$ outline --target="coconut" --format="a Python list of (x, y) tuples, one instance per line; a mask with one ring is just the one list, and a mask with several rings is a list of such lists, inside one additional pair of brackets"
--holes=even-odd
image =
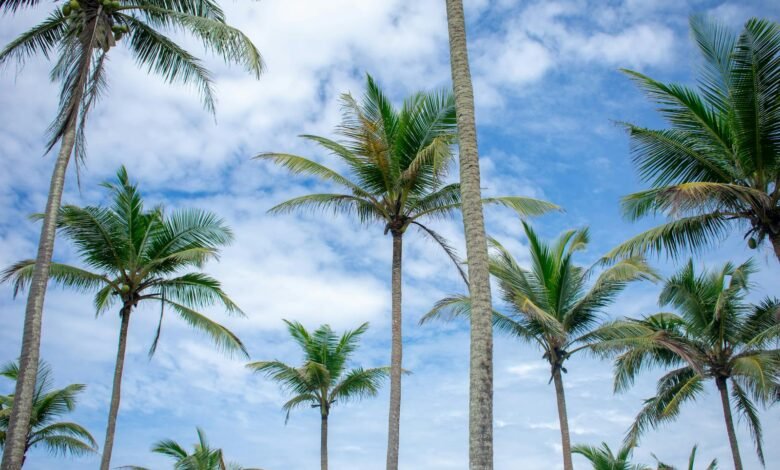
[(755, 238), (751, 237), (748, 241), (748, 247), (751, 249), (755, 249), (757, 246), (757, 242)]
[(65, 16), (69, 16), (72, 10), (69, 4), (65, 4), (62, 8), (62, 14)]
[(78, 1), (79, 0), (70, 0), (69, 4), (72, 10), (77, 10), (81, 7)]
[(114, 33), (114, 37), (115, 41), (119, 41), (122, 37), (123, 33), (120, 31), (118, 31)]

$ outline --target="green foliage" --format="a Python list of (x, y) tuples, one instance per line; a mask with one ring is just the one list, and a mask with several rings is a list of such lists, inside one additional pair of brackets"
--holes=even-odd
[[(30, 429), (25, 444), (25, 453), (31, 448), (44, 448), (52, 454), (78, 456), (97, 453), (97, 444), (91, 434), (83, 427), (73, 422), (57, 421), (61, 416), (74, 410), (76, 405), (76, 398), (86, 387), (81, 384), (73, 384), (61, 389), (54, 389), (51, 368), (41, 361), (38, 368), (30, 422)], [(0, 396), (0, 448), (4, 447), (6, 434), (13, 405), (13, 395)], [(4, 365), (0, 371), (0, 375), (13, 381), (17, 380), (19, 371), (17, 362)]]
[[(123, 166), (118, 172), (116, 182), (108, 182), (103, 185), (112, 195), (110, 207), (89, 206), (85, 207), (64, 206), (59, 210), (58, 226), (60, 233), (72, 242), (86, 267), (82, 268), (59, 263), (52, 263), (50, 274), (51, 279), (68, 288), (84, 292), (95, 292), (94, 303), (98, 316), (116, 304), (128, 313), (141, 302), (155, 301), (161, 303), (160, 324), (149, 354), (154, 353), (159, 338), (165, 307), (170, 308), (184, 321), (211, 338), (218, 347), (226, 352), (247, 355), (244, 345), (231, 331), (196, 310), (218, 304), (229, 314), (244, 315), (222, 289), (219, 281), (201, 272), (180, 273), (187, 268), (201, 268), (208, 260), (216, 258), (221, 247), (231, 242), (232, 233), (222, 220), (212, 213), (195, 209), (182, 209), (167, 215), (162, 207), (146, 210), (138, 189), (130, 181)], [(34, 260), (23, 260), (6, 269), (0, 278), (2, 282), (13, 281), (15, 294), (28, 286), (32, 276)]]
[[(72, 0), (62, 7), (56, 7), (44, 21), (23, 33), (0, 50), (0, 66), (13, 61), (22, 64), (33, 55), (41, 54), (47, 58), (57, 49), (57, 59), (51, 75), (53, 80), (61, 82), (60, 104), (57, 116), (51, 126), (50, 150), (71, 125), (77, 125), (76, 151), (77, 159), (84, 159), (86, 150), (85, 129), (86, 117), (105, 89), (105, 62), (108, 52), (125, 36), (129, 36), (125, 43), (139, 66), (159, 75), (167, 82), (193, 85), (199, 90), (205, 109), (214, 114), (215, 104), (211, 74), (198, 59), (162, 32), (186, 31), (199, 40), (204, 47), (229, 62), (240, 64), (258, 78), (263, 69), (262, 57), (246, 35), (227, 24), (221, 8), (212, 0), (124, 0), (120, 2), (85, 2), (83, 6), (77, 0)], [(39, 6), (38, 0), (5, 0), (0, 3), (0, 11), (13, 12), (20, 8)]]
[[(641, 257), (629, 257), (607, 266), (596, 276), (602, 262), (586, 269), (575, 264), (573, 257), (576, 252), (585, 249), (589, 241), (589, 231), (585, 229), (566, 231), (551, 243), (540, 239), (530, 225), (523, 221), (523, 227), (529, 243), (531, 263), (529, 268), (522, 267), (498, 241), (491, 239), (490, 272), (498, 282), (501, 298), (508, 309), (508, 313), (493, 312), (493, 325), (498, 330), (536, 344), (544, 351), (544, 357), (555, 371), (574, 353), (589, 348), (596, 337), (590, 334), (598, 324), (603, 311), (630, 282), (643, 279), (656, 279), (656, 275)], [(470, 314), (470, 303), (468, 297), (452, 296), (438, 302), (430, 312), (423, 317), (421, 323), (437, 318), (447, 319)]]
[(283, 405), (288, 420), (291, 411), (296, 408), (309, 405), (319, 409), (322, 415), (326, 417), (334, 404), (375, 396), (389, 372), (389, 367), (372, 368), (368, 369), (358, 368), (347, 370), (346, 365), (358, 345), (358, 341), (368, 328), (368, 322), (354, 330), (348, 331), (339, 336), (326, 324), (311, 332), (299, 323), (285, 320), (289, 333), (304, 353), (304, 363), (298, 367), (294, 367), (277, 360), (253, 362), (246, 366), (251, 369), (264, 374), (281, 385), (293, 397)]
[(728, 263), (718, 269), (696, 273), (691, 260), (666, 281), (659, 299), (660, 305), (674, 307), (679, 313), (660, 313), (637, 320), (619, 320), (599, 329), (594, 335), (598, 338), (597, 349), (617, 354), (615, 365), (615, 389), (620, 392), (631, 386), (639, 373), (653, 367), (675, 367), (659, 380), (656, 395), (646, 401), (626, 437), (626, 442), (635, 443), (646, 430), (675, 419), (684, 403), (696, 400), (703, 391), (704, 383), (709, 380), (722, 381), (724, 387), (729, 382), (732, 389), (732, 403), (744, 418), (752, 434), (759, 459), (763, 460), (761, 429), (756, 410), (756, 404), (770, 405), (775, 399), (780, 388), (780, 350), (776, 349), (780, 334), (780, 326), (776, 319), (780, 304), (777, 299), (767, 299), (758, 305), (750, 305), (745, 299), (755, 268), (751, 260), (738, 266)]
[(692, 17), (690, 25), (704, 60), (697, 88), (662, 83), (640, 73), (626, 70), (626, 74), (658, 105), (658, 110), (672, 127), (665, 130), (651, 130), (632, 124), (625, 124), (631, 139), (634, 161), (643, 180), (653, 188), (627, 196), (622, 200), (625, 213), (632, 221), (650, 215), (666, 215), (674, 220), (636, 236), (613, 250), (613, 256), (629, 253), (666, 251), (669, 256), (677, 258), (685, 248), (699, 252), (741, 227), (752, 248), (768, 238), (780, 246), (780, 106), (776, 98), (780, 92), (780, 25), (774, 21), (754, 19), (748, 21), (740, 34), (736, 35), (723, 26), (698, 17)]
[(606, 443), (602, 443), (601, 447), (597, 447), (584, 445), (575, 445), (572, 449), (572, 453), (581, 455), (587, 459), (592, 465), (593, 470), (652, 470), (649, 466), (638, 464), (633, 464), (629, 461), (634, 447), (630, 445), (624, 445), (615, 455)]
[[(338, 187), (344, 193), (311, 194), (291, 199), (272, 208), (271, 213), (286, 213), (300, 210), (327, 211), (356, 216), (361, 223), (383, 223), (386, 232), (401, 235), (412, 225), (441, 246), (455, 263), (465, 281), (465, 274), (455, 253), (444, 238), (423, 224), (424, 219), (450, 218), (460, 207), (460, 184), (445, 184), (444, 179), (452, 164), (452, 147), (456, 139), (456, 127), (454, 99), (448, 92), (416, 93), (405, 101), (399, 110), (394, 106), (372, 78), (368, 75), (365, 94), (360, 102), (348, 94), (342, 95), (343, 118), (337, 132), (343, 140), (337, 141), (307, 134), (302, 137), (321, 146), (336, 158), (349, 173), (343, 174), (308, 158), (282, 153), (265, 153), (257, 155), (255, 159), (271, 161), (293, 173), (313, 177)], [(539, 215), (560, 208), (547, 202), (525, 197), (486, 198), (485, 203), (502, 204), (525, 216)]]

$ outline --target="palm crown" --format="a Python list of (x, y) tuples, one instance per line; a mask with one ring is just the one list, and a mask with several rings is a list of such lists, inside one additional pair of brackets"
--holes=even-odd
[[(114, 197), (110, 208), (65, 206), (60, 209), (58, 224), (60, 232), (74, 243), (81, 258), (90, 270), (60, 263), (52, 263), (50, 277), (68, 288), (95, 293), (94, 304), (98, 316), (118, 302), (124, 315), (143, 301), (157, 301), (161, 303), (160, 323), (150, 353), (156, 348), (165, 307), (173, 309), (185, 322), (209, 335), (218, 346), (229, 352), (237, 351), (246, 355), (245, 348), (239, 339), (225, 327), (211, 320), (195, 309), (214, 304), (221, 304), (228, 313), (243, 315), (237, 305), (225, 294), (217, 280), (201, 272), (178, 273), (187, 268), (201, 268), (207, 260), (217, 257), (219, 248), (232, 240), (232, 233), (222, 220), (211, 213), (195, 209), (178, 210), (166, 217), (162, 206), (146, 211), (138, 188), (131, 184), (124, 166), (117, 173), (117, 183), (103, 183)], [(1, 280), (13, 280), (15, 293), (26, 286), (32, 275), (34, 260), (24, 260), (8, 268)]]
[[(659, 305), (675, 307), (680, 314), (666, 312), (654, 314), (639, 320), (621, 320), (602, 329), (598, 348), (620, 352), (615, 363), (615, 390), (621, 391), (629, 387), (640, 372), (652, 366), (676, 367), (658, 381), (657, 395), (647, 400), (626, 437), (627, 442), (636, 442), (647, 429), (673, 419), (678, 415), (682, 404), (700, 397), (705, 381), (714, 379), (721, 394), (730, 439), (733, 435), (727, 384), (732, 386), (732, 402), (745, 418), (754, 439), (759, 458), (763, 461), (761, 428), (755, 403), (768, 404), (774, 400), (779, 389), (780, 350), (772, 348), (780, 337), (780, 327), (774, 318), (780, 305), (777, 299), (767, 299), (757, 306), (745, 302), (750, 276), (756, 269), (750, 261), (738, 266), (728, 263), (719, 269), (696, 274), (692, 261), (667, 280), (659, 299)], [(739, 459), (735, 440), (732, 444), (735, 459)]]
[(593, 470), (652, 470), (650, 467), (642, 464), (634, 464), (630, 462), (633, 451), (633, 446), (629, 445), (625, 445), (618, 450), (615, 454), (606, 442), (599, 447), (584, 445), (577, 445), (572, 448), (572, 452), (583, 456), (591, 463)]
[(307, 331), (301, 323), (285, 321), (289, 333), (304, 352), (304, 363), (299, 367), (290, 366), (279, 361), (261, 361), (248, 364), (249, 368), (265, 374), (279, 383), (294, 396), (282, 406), (289, 418), (289, 412), (298, 407), (308, 405), (318, 408), (323, 416), (327, 416), (332, 405), (366, 397), (375, 396), (388, 373), (388, 368), (358, 368), (347, 370), (346, 365), (351, 355), (357, 347), (359, 339), (369, 327), (367, 322), (354, 330), (348, 331), (339, 336), (326, 324), (311, 332)]
[(780, 261), (780, 115), (777, 97), (780, 90), (780, 26), (773, 21), (753, 19), (747, 22), (739, 37), (722, 26), (695, 17), (690, 21), (693, 35), (703, 55), (704, 63), (698, 82), (698, 89), (676, 84), (664, 84), (634, 71), (626, 71), (658, 106), (661, 113), (671, 124), (671, 129), (653, 130), (627, 123), (635, 161), (642, 179), (650, 183), (652, 189), (629, 195), (623, 199), (624, 212), (633, 220), (652, 214), (666, 214), (678, 219), (638, 235), (614, 250), (613, 254), (664, 249), (674, 256), (684, 247), (698, 250), (725, 236), (735, 223), (741, 225), (752, 249), (768, 237)]
[[(58, 56), (51, 78), (62, 82), (59, 112), (52, 126), (51, 149), (75, 121), (79, 123), (76, 146), (77, 157), (83, 158), (85, 149), (84, 142), (85, 117), (106, 86), (105, 77), (106, 58), (110, 49), (123, 39), (138, 64), (160, 75), (167, 81), (194, 85), (201, 95), (204, 105), (210, 112), (214, 112), (213, 82), (210, 73), (199, 60), (163, 33), (160, 29), (185, 30), (201, 40), (204, 46), (230, 62), (242, 64), (257, 77), (263, 69), (262, 59), (256, 48), (244, 34), (226, 24), (224, 14), (218, 4), (211, 0), (70, 0), (55, 10), (42, 22), (15, 39), (0, 51), (0, 65), (13, 59), (21, 63), (34, 54), (51, 55), (54, 49), (58, 49)], [(0, 10), (13, 11), (23, 7), (38, 6), (40, 0), (2, 0)]]
[[(33, 402), (30, 429), (24, 448), (25, 454), (30, 448), (41, 447), (56, 455), (83, 455), (97, 452), (97, 444), (91, 434), (83, 427), (73, 422), (58, 421), (59, 416), (75, 410), (77, 396), (85, 389), (85, 385), (73, 384), (61, 389), (53, 389), (53, 381), (50, 367), (42, 361), (39, 365)], [(4, 446), (11, 410), (13, 406), (13, 395), (0, 396), (0, 449)], [(17, 381), (19, 370), (17, 363), (8, 363), (0, 371), (0, 375), (12, 380)]]
[[(444, 179), (452, 164), (452, 146), (457, 138), (454, 102), (451, 93), (417, 93), (405, 101), (400, 109), (396, 109), (372, 78), (368, 75), (366, 91), (361, 103), (349, 94), (342, 94), (343, 118), (337, 132), (345, 139), (340, 142), (313, 135), (302, 135), (306, 139), (316, 143), (334, 155), (349, 172), (347, 176), (307, 158), (283, 153), (263, 153), (254, 158), (274, 161), (292, 172), (316, 177), (345, 189), (346, 193), (311, 194), (291, 199), (272, 208), (272, 212), (283, 213), (301, 209), (330, 210), (339, 213), (355, 214), (362, 223), (379, 222), (385, 224), (385, 234), (402, 235), (410, 225), (415, 225), (442, 246), (450, 257), (457, 261), (454, 252), (441, 236), (422, 223), (426, 219), (447, 218), (460, 209), (460, 187), (458, 183), (445, 184)], [(485, 200), (508, 206), (525, 215), (537, 215), (559, 208), (551, 203), (524, 197), (500, 197)]]

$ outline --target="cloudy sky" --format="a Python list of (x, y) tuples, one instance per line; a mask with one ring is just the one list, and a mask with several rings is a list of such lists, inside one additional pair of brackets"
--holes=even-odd
[[(296, 319), (311, 327), (326, 323), (343, 330), (369, 320), (372, 326), (355, 358), (364, 367), (389, 363), (390, 241), (379, 226), (363, 228), (347, 218), (267, 215), (266, 210), (281, 200), (326, 187), (249, 159), (261, 150), (297, 153), (328, 163), (330, 157), (296, 137), (303, 133), (330, 136), (339, 119), (338, 95), (347, 91), (360, 95), (366, 73), (371, 73), (397, 102), (416, 90), (449, 87), (446, 19), (442, 0), (231, 0), (224, 4), (230, 22), (247, 33), (263, 53), (268, 69), (258, 81), (205, 55), (217, 78), (217, 121), (202, 110), (194, 90), (170, 86), (138, 69), (122, 46), (111, 51), (109, 92), (90, 117), (88, 160), (79, 190), (71, 170), (64, 201), (74, 204), (95, 204), (106, 200), (97, 183), (113, 176), (120, 163), (126, 165), (150, 204), (206, 208), (221, 214), (237, 233), (235, 243), (206, 268), (248, 314), (246, 319), (227, 318), (218, 310), (208, 312), (240, 334), (254, 360), (277, 358), (294, 363), (301, 357), (284, 333), (282, 319)], [(627, 137), (613, 122), (629, 121), (655, 127), (663, 125), (651, 106), (617, 69), (629, 67), (666, 81), (693, 82), (699, 58), (687, 31), (688, 15), (705, 12), (737, 28), (756, 14), (778, 20), (780, 4), (769, 0), (735, 0), (723, 3), (692, 0), (556, 1), (473, 0), (466, 2), (485, 194), (523, 194), (547, 199), (565, 207), (565, 214), (541, 217), (533, 223), (547, 237), (571, 227), (591, 226), (593, 243), (579, 260), (588, 263), (649, 223), (631, 225), (620, 217), (618, 198), (641, 187), (629, 160)], [(202, 337), (171, 316), (166, 318), (160, 347), (151, 362), (146, 355), (156, 324), (156, 306), (133, 315), (113, 464), (169, 468), (169, 462), (148, 452), (152, 442), (169, 437), (189, 446), (199, 425), (233, 461), (270, 470), (318, 468), (318, 413), (302, 408), (285, 427), (281, 404), (286, 400), (275, 385), (248, 372), (241, 359), (222, 356)], [(467, 469), (468, 331), (462, 323), (417, 326), (420, 316), (444, 295), (463, 290), (451, 265), (434, 246), (411, 232), (405, 253), (405, 366), (414, 373), (404, 379), (400, 467), (404, 469)], [(55, 112), (58, 89), (47, 80), (51, 64), (41, 58), (0, 72), (0, 266), (34, 255), (39, 227), (25, 217), (43, 208), (53, 157), (43, 155), (46, 129)], [(560, 448), (554, 397), (539, 350), (499, 336), (495, 353), (495, 448), (497, 469), (560, 469)], [(52, 288), (46, 298), (42, 355), (54, 368), (57, 384), (87, 383), (73, 418), (90, 429), (102, 445), (119, 324), (117, 314), (94, 318), (89, 297)], [(647, 373), (629, 393), (612, 395), (610, 364), (582, 357), (572, 360), (565, 375), (573, 442), (617, 446), (644, 398), (651, 396), (660, 370)], [(702, 457), (729, 465), (730, 456), (718, 400), (711, 394), (682, 413), (678, 421), (648, 434), (635, 454), (638, 461), (653, 463), (650, 453), (681, 465), (696, 442)], [(331, 463), (333, 469), (383, 469), (386, 438), (387, 391), (375, 399), (337, 407), (331, 416)], [(752, 298), (775, 294), (778, 265), (769, 251), (749, 251), (737, 237), (697, 261), (702, 266), (755, 257), (761, 269)], [(25, 298), (13, 300), (11, 288), (0, 285), (0, 361), (10, 361), (19, 354)], [(492, 208), (487, 213), (489, 232), (513, 250), (519, 260), (528, 260), (518, 218), (508, 211)], [(609, 311), (610, 318), (655, 312), (658, 286), (638, 285), (629, 289)], [(0, 45), (46, 16), (47, 1), (38, 10), (0, 17)], [(98, 457), (56, 461), (34, 450), (26, 469), (95, 468)], [(780, 409), (762, 413), (768, 443), (780, 433)], [(462, 250), (461, 221), (434, 224)], [(759, 468), (745, 428), (739, 430), (746, 468)], [(55, 253), (56, 260), (78, 263), (71, 246), (61, 239)], [(767, 462), (780, 462), (780, 448), (767, 445)], [(672, 270), (668, 261), (653, 260), (665, 274)], [(577, 468), (589, 468), (580, 457), (574, 457)]]

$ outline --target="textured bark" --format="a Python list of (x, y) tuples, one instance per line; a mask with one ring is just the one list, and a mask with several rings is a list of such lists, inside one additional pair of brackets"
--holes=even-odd
[(109, 470), (112, 451), (115, 433), (116, 423), (121, 396), (121, 385), (125, 356), (127, 338), (131, 307), (127, 306), (122, 309), (118, 349), (113, 382), (112, 395), (109, 412), (105, 441), (101, 463), (101, 470)]
[(327, 414), (323, 414), (321, 418), (321, 470), (327, 470), (328, 466), (328, 418)]
[(570, 436), (564, 389), (563, 384), (561, 371), (558, 367), (553, 374), (553, 379), (555, 388), (560, 428), (564, 470), (573, 470)]
[(392, 323), (390, 389), (390, 399), (388, 425), (388, 440), (386, 466), (387, 470), (397, 470), (399, 457), (400, 426), (401, 388), (402, 362), (402, 249), (403, 234), (393, 232), (392, 277), (391, 281), (392, 287)]
[(468, 59), (464, 12), (461, 0), (446, 0), (452, 77), (456, 108), (459, 142), (461, 195), (469, 277), (469, 292), (472, 304), (470, 358), (469, 451), (470, 470), (493, 470), (493, 343), (491, 298), (488, 265), (488, 257), (480, 188), (480, 176), (473, 94)]
[(728, 394), (728, 388), (726, 379), (722, 377), (718, 377), (716, 380), (716, 384), (720, 394), (728, 437), (734, 462), (735, 470), (743, 470), (743, 468), (733, 421)]
[(77, 120), (73, 119), (64, 133), (52, 176), (31, 283), (26, 306), (19, 366), (19, 373), (14, 394), (15, 398), (7, 432), (1, 468), (5, 470), (19, 470), (23, 464), (25, 448), (29, 427), (37, 372), (39, 363), (43, 308), (55, 240), (57, 215), (61, 202), (65, 181), (66, 171), (74, 146)]

